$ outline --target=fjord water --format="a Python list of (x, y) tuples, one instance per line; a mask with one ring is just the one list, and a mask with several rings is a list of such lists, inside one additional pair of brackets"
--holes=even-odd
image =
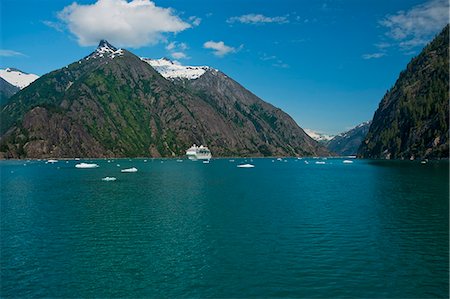
[[(409, 161), (379, 161), (355, 160), (353, 164), (345, 164), (339, 159), (329, 159), (322, 165), (295, 159), (280, 161), (269, 159), (253, 159), (254, 168), (236, 168), (243, 160), (214, 159), (208, 164), (188, 161), (164, 160), (122, 159), (109, 163), (105, 160), (96, 160), (100, 167), (93, 169), (75, 169), (76, 161), (47, 164), (43, 161), (1, 161), (1, 297), (287, 297), (398, 297), (419, 298), (448, 296), (449, 246), (448, 227), (449, 221), (448, 162), (431, 162), (425, 165)], [(137, 173), (121, 173), (119, 169), (137, 167)], [(107, 182), (100, 180), (107, 176), (117, 177), (117, 181)]]

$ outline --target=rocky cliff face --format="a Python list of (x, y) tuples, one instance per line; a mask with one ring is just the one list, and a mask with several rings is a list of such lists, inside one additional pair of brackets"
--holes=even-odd
[(375, 114), (367, 136), (359, 150), (359, 156), (366, 158), (394, 158), (398, 159), (421, 158), (448, 158), (449, 152), (448, 126), (449, 121), (449, 27), (448, 24), (444, 29), (430, 44), (426, 46), (420, 54), (409, 63), (406, 69), (400, 75), (396, 83), (384, 96)]
[(103, 40), (96, 51), (83, 59), (43, 76), (12, 97), (1, 113), (1, 130), (0, 151), (5, 158), (86, 157), (181, 156), (192, 143), (208, 145), (215, 156), (240, 155), (262, 156), (267, 155), (319, 155), (328, 153), (325, 149), (307, 137), (289, 116), (245, 91), (235, 91), (246, 95), (241, 98), (234, 97), (232, 88), (218, 98), (211, 89), (207, 91), (199, 87), (212, 81), (204, 74), (205, 80), (187, 84), (176, 83), (163, 77), (147, 63), (126, 50), (117, 49)]
[(198, 96), (211, 105), (220, 115), (223, 120), (232, 128), (229, 132), (232, 143), (231, 147), (243, 149), (239, 152), (231, 153), (239, 155), (281, 155), (285, 156), (324, 155), (328, 154), (327, 150), (307, 135), (295, 122), (290, 116), (281, 110), (265, 102), (250, 92), (238, 83), (220, 71), (213, 69), (208, 69), (202, 76), (195, 80), (184, 81), (185, 86)]
[(369, 130), (371, 122), (365, 122), (346, 132), (340, 134), (336, 136), (325, 144), (329, 151), (341, 156), (348, 156), (357, 155), (358, 150), (365, 138)]

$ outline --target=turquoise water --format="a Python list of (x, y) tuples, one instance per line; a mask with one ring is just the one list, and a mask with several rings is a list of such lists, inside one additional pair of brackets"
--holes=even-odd
[[(280, 161), (269, 159), (253, 159), (254, 168), (244, 169), (235, 166), (244, 159), (215, 159), (209, 164), (188, 161), (164, 160), (122, 159), (109, 163), (105, 160), (95, 160), (101, 167), (94, 169), (75, 169), (76, 161), (47, 164), (43, 161), (0, 161), (1, 177), (1, 297), (312, 297), (400, 297), (404, 298), (447, 297), (449, 292), (449, 223), (448, 162), (431, 162), (425, 165), (408, 161), (374, 161), (358, 160), (351, 164), (343, 164), (341, 159), (329, 159), (322, 165), (295, 159)], [(120, 173), (120, 168), (137, 167), (138, 173)], [(114, 176), (118, 180), (113, 182), (100, 181), (104, 176)]]

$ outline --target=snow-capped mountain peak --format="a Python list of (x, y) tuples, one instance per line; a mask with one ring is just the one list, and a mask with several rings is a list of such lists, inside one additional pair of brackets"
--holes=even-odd
[(334, 135), (332, 135), (326, 134), (309, 129), (304, 129), (305, 132), (313, 139), (317, 141), (320, 141), (325, 142), (330, 140), (333, 139)]
[(22, 89), (29, 85), (30, 84), (34, 81), (39, 78), (39, 76), (34, 74), (30, 74), (26, 73), (14, 68), (7, 68), (5, 69), (0, 69), (0, 77), (2, 78), (9, 83)]
[(109, 57), (109, 58), (113, 59), (118, 56), (122, 56), (124, 54), (122, 49), (119, 49), (110, 44), (109, 42), (105, 40), (101, 40), (99, 43), (98, 47), (96, 49), (92, 54), (85, 58), (87, 61), (91, 58)]
[(149, 64), (158, 72), (164, 77), (171, 80), (178, 79), (184, 79), (193, 80), (198, 78), (204, 74), (208, 70), (212, 68), (205, 66), (186, 66), (182, 65), (177, 61), (173, 61), (165, 57), (158, 59), (140, 58), (145, 62)]

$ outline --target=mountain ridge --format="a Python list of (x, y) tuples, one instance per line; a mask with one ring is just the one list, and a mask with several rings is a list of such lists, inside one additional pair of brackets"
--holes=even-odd
[[(275, 118), (287, 132), (282, 132), (276, 127), (271, 127), (263, 116), (256, 116), (251, 111), (246, 114), (233, 109), (238, 123), (230, 122), (231, 114), (227, 116), (217, 109), (220, 96), (202, 97), (200, 89), (166, 79), (151, 66), (129, 51), (115, 48), (103, 40), (94, 52), (67, 66), (42, 76), (28, 87), (14, 95), (1, 112), (1, 129), (0, 150), (4, 158), (39, 157), (130, 157), (139, 156), (168, 157), (184, 155), (184, 150), (194, 143), (208, 145), (215, 156), (316, 155), (327, 155), (328, 151), (303, 134), (303, 130), (286, 114), (280, 110)], [(252, 94), (262, 110), (270, 108), (269, 117), (275, 109)], [(250, 133), (244, 137), (236, 133), (237, 128), (244, 128)], [(246, 100), (235, 96), (235, 103)], [(239, 91), (248, 97), (246, 92)]]
[(370, 127), (371, 121), (366, 121), (358, 125), (347, 131), (337, 135), (332, 138), (332, 139), (325, 143), (326, 147), (332, 152), (337, 154), (341, 156), (353, 156), (358, 154), (358, 150), (365, 138)]
[(424, 48), (420, 54), (412, 59), (400, 74), (393, 87), (386, 93), (374, 115), (370, 129), (358, 152), (358, 156), (364, 158), (404, 159), (429, 158), (448, 158), (449, 152), (449, 139), (448, 134), (449, 112), (449, 24)]

